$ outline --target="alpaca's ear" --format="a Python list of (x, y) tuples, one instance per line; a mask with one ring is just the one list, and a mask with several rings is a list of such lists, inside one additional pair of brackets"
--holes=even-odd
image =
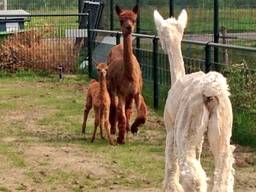
[(185, 9), (183, 9), (178, 18), (178, 22), (182, 28), (184, 30), (187, 24), (187, 21), (188, 17), (187, 13)]
[(139, 8), (138, 4), (136, 4), (133, 9), (132, 9), (135, 14), (137, 14), (139, 10)]
[(116, 4), (115, 8), (117, 15), (121, 15), (120, 14), (122, 11), (122, 9), (117, 5)]
[(162, 16), (161, 16), (157, 10), (155, 10), (154, 13), (154, 19), (157, 30), (159, 31), (162, 24), (163, 24), (164, 20)]

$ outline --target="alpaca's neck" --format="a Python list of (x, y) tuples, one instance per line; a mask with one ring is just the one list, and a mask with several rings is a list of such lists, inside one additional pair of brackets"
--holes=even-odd
[(175, 46), (172, 45), (174, 44), (168, 43), (167, 42), (168, 47), (167, 49), (168, 57), (170, 65), (171, 77), (171, 85), (172, 85), (179, 79), (185, 75), (184, 61), (183, 60), (181, 49), (181, 44), (179, 44)]
[(99, 79), (100, 87), (100, 92), (101, 96), (104, 96), (102, 95), (108, 91), (107, 89), (107, 86), (106, 77), (105, 77), (102, 75), (101, 74)]
[(126, 75), (133, 75), (134, 70), (133, 55), (132, 39), (132, 35), (128, 35), (124, 37), (123, 42), (124, 48), (123, 52), (124, 66)]

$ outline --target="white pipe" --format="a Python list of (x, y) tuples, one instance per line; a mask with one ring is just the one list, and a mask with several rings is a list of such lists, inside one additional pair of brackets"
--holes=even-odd
[(4, 0), (4, 10), (7, 10), (7, 0)]

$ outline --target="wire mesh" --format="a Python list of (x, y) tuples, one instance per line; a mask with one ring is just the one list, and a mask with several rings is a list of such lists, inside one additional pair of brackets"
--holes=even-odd
[(256, 134), (256, 125), (255, 121), (256, 117), (256, 57), (255, 52), (251, 52), (239, 50), (230, 49), (226, 48), (219, 48), (219, 55), (220, 61), (217, 63), (212, 62), (212, 66), (218, 65), (219, 72), (221, 72), (227, 79), (229, 86), (230, 86), (231, 98), (234, 113), (233, 134), (233, 140), (241, 144), (256, 146), (255, 138)]
[(33, 17), (25, 22), (24, 28), (7, 28), (7, 32), (1, 33), (5, 35), (2, 39), (0, 49), (0, 68), (6, 70), (15, 71), (19, 69), (31, 69), (36, 71), (43, 70), (50, 72), (58, 73), (60, 65), (63, 68), (65, 73), (73, 73), (79, 71), (85, 58), (84, 49), (83, 45), (76, 46), (75, 41), (78, 36), (85, 36), (85, 31), (79, 30), (78, 25), (76, 21), (78, 17), (76, 16), (70, 16), (46, 17), (42, 16), (40, 17)]
[(78, 11), (78, 0), (40, 0), (42, 1), (36, 0), (8, 0), (8, 9), (23, 9), (29, 12), (34, 13), (77, 13)]

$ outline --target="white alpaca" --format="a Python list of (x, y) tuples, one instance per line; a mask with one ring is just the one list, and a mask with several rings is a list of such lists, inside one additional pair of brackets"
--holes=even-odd
[(184, 9), (176, 21), (175, 17), (164, 20), (160, 14), (156, 11), (154, 13), (154, 18), (161, 44), (163, 49), (168, 55), (170, 66), (172, 87), (169, 91), (164, 112), (164, 120), (167, 133), (166, 139), (165, 162), (165, 169), (164, 190), (172, 192), (207, 192), (207, 176), (200, 163), (200, 154), (197, 158), (197, 148), (201, 154), (203, 136), (207, 130), (210, 148), (214, 156), (214, 161), (215, 167), (213, 179), (213, 192), (232, 192), (234, 180), (233, 159), (233, 153), (234, 147), (230, 145), (230, 141), (232, 130), (232, 120), (233, 122), (232, 107), (229, 98), (228, 86), (225, 79), (220, 73), (214, 72), (210, 72), (206, 74), (202, 72), (198, 72), (186, 75), (181, 50), (181, 42), (184, 30), (187, 23), (187, 14)]

